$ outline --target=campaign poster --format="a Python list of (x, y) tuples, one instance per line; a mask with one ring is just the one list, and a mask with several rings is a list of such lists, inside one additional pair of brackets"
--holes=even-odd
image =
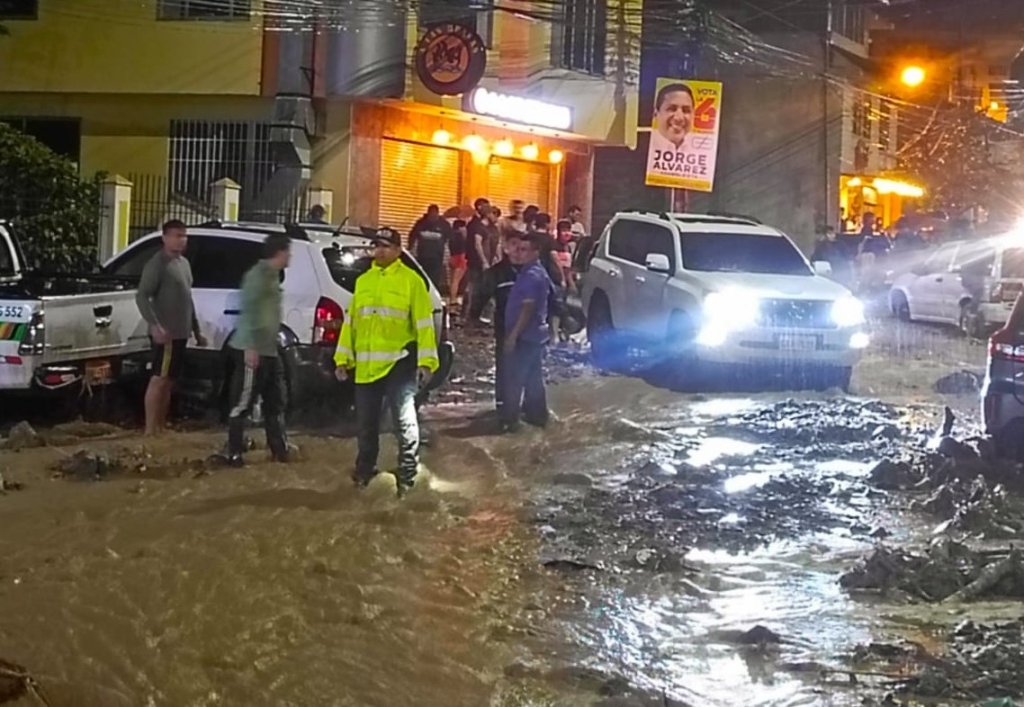
[(713, 190), (721, 113), (722, 83), (715, 82), (668, 78), (658, 78), (646, 173), (646, 185), (709, 192)]

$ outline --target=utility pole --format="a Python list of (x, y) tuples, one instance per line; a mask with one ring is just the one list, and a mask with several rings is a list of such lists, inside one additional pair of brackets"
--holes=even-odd
[(831, 66), (831, 43), (833, 28), (833, 0), (828, 0), (826, 8), (826, 16), (823, 46), (822, 101), (823, 131), (823, 166), (825, 187), (824, 196), (823, 226), (827, 229), (829, 225), (836, 225), (831, 223), (832, 189), (830, 170), (830, 160), (829, 156), (830, 144), (829, 77)]

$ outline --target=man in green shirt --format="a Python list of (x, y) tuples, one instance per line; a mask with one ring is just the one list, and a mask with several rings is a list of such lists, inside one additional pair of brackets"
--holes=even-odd
[(229, 416), (227, 459), (229, 465), (239, 467), (243, 465), (244, 432), (256, 400), (261, 398), (268, 446), (275, 461), (288, 462), (289, 450), (284, 426), (285, 394), (283, 367), (278, 355), (278, 334), (282, 318), (281, 274), (290, 263), (290, 238), (283, 234), (273, 234), (264, 239), (263, 258), (244, 275), (241, 288), (241, 313), (236, 330), (229, 343), (234, 357), (234, 373), (231, 386), (231, 406)]
[(199, 347), (206, 347), (206, 341), (200, 331), (192, 296), (193, 279), (189, 261), (184, 256), (188, 241), (186, 226), (182, 221), (172, 220), (164, 224), (162, 231), (162, 247), (146, 264), (141, 275), (136, 297), (138, 309), (148, 325), (153, 345), (152, 375), (145, 395), (146, 435), (154, 435), (162, 431), (166, 424), (174, 383), (182, 373), (185, 350), (190, 334), (194, 336)]

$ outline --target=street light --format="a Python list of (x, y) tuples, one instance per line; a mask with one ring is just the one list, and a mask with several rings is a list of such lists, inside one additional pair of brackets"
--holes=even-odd
[(914, 88), (920, 86), (924, 81), (926, 77), (926, 71), (921, 67), (916, 65), (912, 65), (904, 68), (901, 73), (900, 78), (901, 83), (908, 87)]

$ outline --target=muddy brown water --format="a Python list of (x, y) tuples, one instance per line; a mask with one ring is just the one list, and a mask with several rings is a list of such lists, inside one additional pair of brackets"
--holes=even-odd
[[(784, 395), (709, 398), (672, 394), (623, 377), (570, 381), (552, 390), (560, 420), (552, 430), (499, 438), (466, 406), (440, 406), (429, 413), (436, 442), (424, 455), (430, 481), (399, 504), (386, 477), (360, 495), (345, 479), (355, 450), (350, 438), (298, 436), (305, 461), (287, 466), (264, 464), (258, 451), (247, 470), (203, 473), (195, 463), (222, 443), (217, 433), (178, 433), (149, 445), (133, 436), (0, 455), (0, 468), (26, 489), (0, 497), (0, 657), (25, 666), (39, 681), (50, 705), (619, 705), (633, 704), (766, 705), (861, 704), (862, 695), (786, 669), (799, 661), (831, 662), (855, 644), (892, 635), (931, 633), (933, 616), (858, 603), (843, 594), (835, 579), (850, 559), (871, 546), (868, 530), (879, 524), (907, 539), (925, 532), (863, 496), (825, 493), (813, 500), (778, 479), (822, 479), (840, 487), (866, 475), (870, 460), (857, 436), (807, 456), (807, 441), (792, 433), (775, 445), (744, 416), (775, 405)], [(130, 473), (95, 484), (51, 479), (50, 465), (80, 446), (154, 458), (145, 475)], [(686, 486), (688, 469), (714, 494), (672, 500), (681, 516), (629, 515), (639, 505), (615, 501), (627, 492), (649, 499), (652, 488), (635, 480), (662, 468), (666, 483)], [(736, 645), (731, 637), (760, 623), (787, 639), (767, 651)], [(635, 564), (640, 549), (677, 553), (681, 567), (656, 572)], [(749, 517), (764, 489), (780, 495), (762, 524)], [(810, 522), (787, 518), (786, 500), (799, 499)], [(829, 408), (809, 418), (797, 402), (792, 427), (815, 424)], [(592, 563), (600, 569), (573, 569), (558, 560)], [(715, 542), (748, 534), (757, 542)], [(712, 522), (686, 520), (705, 511)]]

